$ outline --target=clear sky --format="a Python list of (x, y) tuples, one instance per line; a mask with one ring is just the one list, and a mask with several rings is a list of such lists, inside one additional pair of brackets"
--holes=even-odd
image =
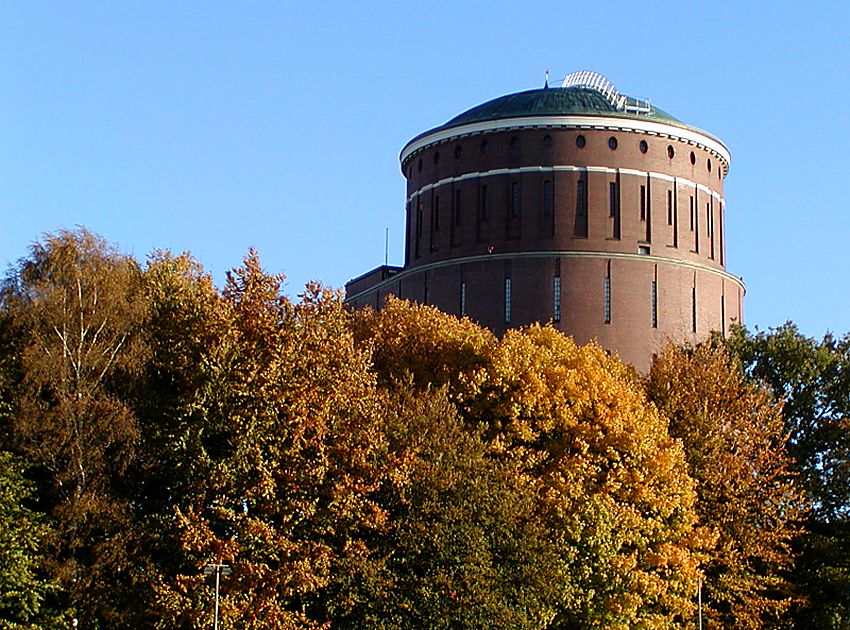
[(498, 2), (84, 2), (20, 2), (0, 4), (0, 266), (15, 262), (41, 233), (83, 224), (142, 260), (156, 247), (193, 253), (222, 285), (226, 269), (237, 267), (250, 246), (257, 249), (268, 271), (287, 273), (287, 292), (294, 297), (311, 278), (336, 287), (384, 261), (384, 228), (390, 228), (390, 264), (402, 262), (404, 183), (398, 164), (398, 152), (410, 138), (479, 103), (507, 93), (541, 86), (547, 67), (554, 82), (572, 70), (591, 69), (604, 74), (624, 93), (645, 98), (682, 120), (720, 137), (733, 153), (727, 184), (727, 269), (747, 282), (745, 320), (763, 329), (792, 319), (809, 335), (850, 331), (850, 214), (847, 171), (850, 126), (850, 2)]

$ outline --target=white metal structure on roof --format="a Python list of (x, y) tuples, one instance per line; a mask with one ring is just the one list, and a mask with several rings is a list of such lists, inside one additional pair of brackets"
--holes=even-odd
[(617, 110), (635, 113), (651, 113), (651, 103), (633, 99), (633, 103), (629, 103), (628, 97), (620, 93), (610, 80), (599, 73), (592, 71), (582, 70), (567, 74), (562, 83), (562, 88), (579, 87), (592, 89), (600, 93)]

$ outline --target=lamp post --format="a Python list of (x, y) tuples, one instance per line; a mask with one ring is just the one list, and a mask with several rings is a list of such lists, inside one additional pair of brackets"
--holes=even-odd
[(219, 612), (219, 603), (220, 581), (221, 575), (229, 575), (233, 572), (229, 565), (222, 563), (215, 563), (211, 564), (207, 564), (204, 568), (204, 575), (208, 576), (214, 574), (216, 578), (215, 585), (215, 599), (214, 622), (214, 630), (218, 630)]

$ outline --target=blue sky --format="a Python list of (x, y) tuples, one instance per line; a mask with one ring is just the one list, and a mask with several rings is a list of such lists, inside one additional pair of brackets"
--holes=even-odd
[(0, 266), (15, 262), (43, 232), (83, 225), (143, 260), (156, 247), (193, 253), (221, 285), (226, 270), (238, 265), (249, 247), (257, 248), (268, 271), (287, 273), (287, 292), (294, 297), (311, 278), (335, 287), (384, 261), (384, 228), (390, 228), (390, 263), (402, 261), (404, 183), (396, 158), (408, 139), (487, 99), (540, 85), (547, 67), (554, 81), (577, 68), (604, 73), (622, 92), (646, 98), (682, 120), (722, 138), (733, 153), (727, 185), (727, 269), (746, 281), (745, 320), (763, 329), (792, 319), (809, 335), (850, 331), (850, 204), (845, 188), (850, 119), (850, 2), (595, 2), (589, 3), (405, 2), (19, 2), (0, 5)]

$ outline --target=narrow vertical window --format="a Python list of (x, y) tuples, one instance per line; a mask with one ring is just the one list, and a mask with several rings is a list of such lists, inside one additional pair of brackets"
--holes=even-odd
[(505, 322), (510, 324), (511, 318), (511, 278), (506, 276), (504, 286), (504, 310)]
[(515, 218), (519, 216), (520, 210), (520, 191), (518, 182), (512, 182), (510, 188), (510, 214), (511, 218)]
[(673, 220), (672, 224), (673, 226), (673, 247), (678, 248), (678, 188), (676, 183), (674, 182), (672, 207)]
[(672, 190), (667, 190), (667, 222), (669, 226), (673, 226), (673, 194)]
[(611, 268), (610, 261), (608, 261), (607, 266), (603, 289), (604, 308), (603, 316), (604, 314), (604, 324), (611, 324)]
[(640, 189), (640, 221), (646, 221), (646, 206), (647, 208), (646, 200), (646, 186), (641, 184)]
[(646, 216), (645, 239), (648, 243), (652, 241), (652, 220), (651, 197), (651, 179), (649, 175), (647, 175), (646, 192), (645, 200), (646, 206)]
[(411, 232), (415, 221), (412, 215), (413, 214), (412, 205), (409, 201), (406, 205), (405, 248), (405, 266), (410, 264), (411, 251), (413, 247)]
[(462, 221), (462, 216), (461, 212), (462, 208), (462, 192), (459, 188), (455, 192), (454, 220), (454, 226), (460, 226)]
[(552, 180), (544, 180), (542, 193), (542, 214), (540, 226), (540, 236), (546, 238), (550, 238), (554, 236), (554, 189)]
[(617, 190), (615, 182), (609, 182), (609, 216), (612, 218), (616, 217), (617, 209)]
[(655, 272), (655, 276), (651, 283), (651, 323), (653, 328), (658, 328), (658, 308), (657, 299), (658, 295), (657, 290), (657, 266)]
[(724, 239), (723, 210), (723, 206), (721, 203), (718, 208), (719, 238), (719, 248), (720, 262), (721, 266), (725, 265)]
[(557, 275), (553, 277), (553, 322), (560, 322), (561, 316), (561, 277)]
[(694, 231), (694, 224), (695, 216), (694, 218), (695, 210), (695, 202), (694, 197), (692, 194), (689, 198), (690, 207), (689, 220), (689, 227), (690, 231)]
[(422, 234), (423, 212), (421, 199), (417, 198), (416, 207), (416, 216), (415, 239), (415, 258), (420, 257), (420, 241)]
[(482, 185), (480, 191), (480, 197), (479, 216), (482, 221), (486, 221), (488, 218), (488, 185)]
[(586, 238), (588, 235), (588, 211), (586, 174), (579, 177), (577, 182), (576, 201), (576, 209), (574, 231), (576, 237)]
[(692, 287), (692, 332), (695, 333), (697, 332), (697, 291), (695, 283)]
[(460, 285), (460, 309), (459, 307), (460, 316), (462, 317), (466, 315), (466, 282), (462, 281)]
[(554, 212), (554, 205), (553, 184), (551, 180), (545, 180), (543, 183), (543, 213), (544, 217), (551, 217)]
[(713, 208), (709, 202), (706, 205), (707, 210), (708, 224), (708, 232), (710, 252), (709, 253), (711, 259), (713, 260), (715, 257), (714, 227), (714, 217)]
[(609, 203), (610, 207), (609, 211), (609, 215), (613, 220), (611, 228), (611, 237), (615, 239), (620, 239), (620, 211), (619, 188), (619, 174), (616, 181), (609, 183)]
[(721, 334), (724, 339), (726, 338), (726, 316), (725, 293), (725, 286), (724, 290), (721, 294)]
[(433, 195), (431, 202), (431, 228), (429, 236), (429, 241), (430, 251), (436, 251), (438, 247), (438, 234), (440, 226), (440, 199), (439, 195)]

